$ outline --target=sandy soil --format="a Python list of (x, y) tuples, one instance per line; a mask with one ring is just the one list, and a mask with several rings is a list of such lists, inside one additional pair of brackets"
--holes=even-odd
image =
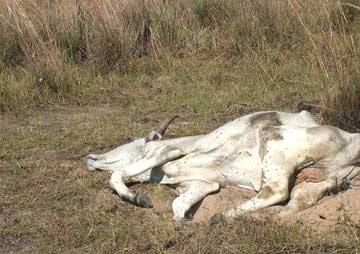
[[(313, 230), (321, 232), (329, 230), (333, 231), (340, 222), (347, 222), (351, 223), (360, 221), (360, 187), (355, 187), (344, 192), (334, 195), (325, 197), (315, 206), (302, 211), (290, 217), (284, 218), (276, 217), (277, 213), (281, 210), (282, 206), (275, 206), (264, 209), (258, 212), (247, 215), (248, 216), (265, 218), (270, 216), (275, 219), (288, 223), (300, 223), (313, 229)], [(252, 191), (236, 187), (223, 188), (219, 193), (207, 196), (196, 209), (193, 209), (192, 213), (194, 222), (200, 222), (209, 220), (214, 214), (233, 207), (247, 200), (256, 194), (254, 191)]]

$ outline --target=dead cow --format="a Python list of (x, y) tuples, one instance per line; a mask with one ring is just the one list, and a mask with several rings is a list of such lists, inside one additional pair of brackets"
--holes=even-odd
[[(175, 186), (179, 192), (179, 196), (171, 203), (175, 220), (183, 220), (187, 211), (206, 196), (222, 187), (233, 185), (255, 190), (258, 194), (248, 201), (224, 213), (224, 217), (232, 217), (289, 200), (279, 215), (286, 216), (314, 205), (323, 195), (345, 183), (347, 183), (358, 174), (360, 158), (360, 134), (352, 134), (331, 126), (317, 124), (307, 110), (299, 113), (267, 112), (259, 112), (244, 116), (222, 126), (208, 134), (164, 140), (162, 138), (167, 127), (174, 118), (168, 119), (146, 137), (133, 140), (105, 154), (91, 154), (87, 156), (87, 167), (90, 172), (96, 169), (113, 171), (110, 182), (113, 189), (124, 199), (139, 206), (151, 207), (150, 199), (144, 194), (131, 191), (124, 182), (133, 182), (154, 181)], [(316, 182), (303, 181), (293, 187), (297, 175), (309, 169), (324, 177)]]

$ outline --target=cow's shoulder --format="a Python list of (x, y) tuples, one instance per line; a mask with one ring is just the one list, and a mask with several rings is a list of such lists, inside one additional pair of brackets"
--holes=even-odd
[(258, 135), (259, 145), (258, 143), (259, 151), (259, 155), (262, 160), (264, 156), (267, 151), (267, 146), (270, 141), (280, 141), (284, 139), (283, 132), (282, 128), (277, 126), (263, 126), (265, 127), (261, 127), (258, 131)]
[(315, 140), (322, 143), (323, 142), (328, 142), (337, 144), (342, 145), (349, 143), (350, 133), (348, 133), (336, 127), (332, 126), (324, 125), (314, 127), (306, 128), (306, 132), (305, 132), (308, 138), (308, 139)]
[(281, 120), (281, 118), (278, 112), (272, 111), (268, 112), (262, 112), (254, 114), (249, 116), (249, 123), (250, 127), (255, 128), (263, 127), (268, 126), (279, 126), (283, 124)]
[(257, 128), (269, 126), (278, 126), (285, 125), (297, 127), (313, 127), (318, 126), (317, 122), (315, 121), (310, 113), (306, 111), (302, 111), (299, 113), (292, 113), (272, 111), (266, 112), (260, 112), (248, 115), (248, 123), (251, 128)]

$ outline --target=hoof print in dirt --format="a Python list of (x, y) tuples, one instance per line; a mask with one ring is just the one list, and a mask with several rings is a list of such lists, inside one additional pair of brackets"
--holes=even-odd
[(136, 198), (135, 199), (136, 205), (140, 206), (141, 207), (148, 208), (152, 208), (153, 206), (150, 199), (145, 193), (140, 192), (136, 194)]
[(181, 223), (179, 224), (185, 225), (189, 225), (193, 222), (189, 219), (187, 218), (183, 218), (177, 222)]
[(176, 230), (179, 230), (185, 227), (188, 227), (192, 225), (193, 223), (190, 219), (186, 218), (181, 218), (183, 219), (177, 219), (173, 220), (174, 226)]
[(225, 219), (224, 215), (221, 214), (221, 213), (217, 213), (215, 214), (210, 218), (209, 223), (212, 226), (225, 223)]

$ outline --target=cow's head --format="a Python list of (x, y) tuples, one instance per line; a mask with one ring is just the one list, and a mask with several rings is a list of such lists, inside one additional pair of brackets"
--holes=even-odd
[(127, 138), (126, 143), (109, 152), (105, 154), (100, 155), (94, 154), (89, 154), (87, 157), (87, 167), (90, 172), (96, 169), (107, 169), (106, 167), (110, 164), (116, 164), (116, 168), (120, 168), (136, 161), (143, 157), (143, 151), (147, 143), (151, 141), (157, 141), (161, 140), (167, 128), (171, 122), (175, 120), (179, 116), (173, 116), (161, 122), (159, 126), (154, 130), (149, 133), (147, 137), (137, 138)]

